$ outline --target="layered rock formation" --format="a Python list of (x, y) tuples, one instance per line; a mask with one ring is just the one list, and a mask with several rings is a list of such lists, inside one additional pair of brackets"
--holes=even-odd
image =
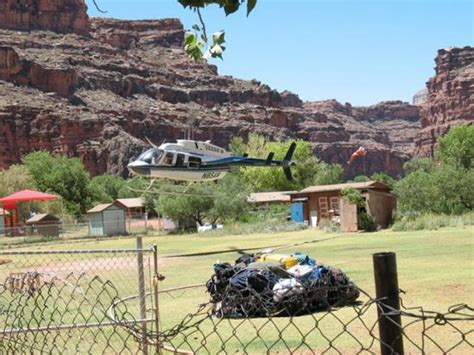
[[(346, 177), (378, 171), (386, 171), (393, 175), (400, 174), (403, 162), (410, 158), (414, 148), (413, 137), (419, 129), (418, 107), (397, 101), (386, 102), (370, 107), (354, 107), (334, 101), (310, 102), (303, 103), (297, 95), (287, 91), (280, 93), (255, 80), (247, 81), (218, 75), (216, 66), (190, 61), (181, 48), (184, 31), (181, 23), (175, 19), (148, 21), (125, 21), (106, 19), (92, 19), (85, 28), (89, 31), (86, 35), (45, 31), (20, 32), (0, 28), (0, 169), (19, 161), (24, 154), (41, 149), (80, 157), (92, 174), (109, 173), (126, 174), (125, 165), (147, 146), (146, 137), (157, 143), (182, 137), (184, 129), (192, 125), (195, 139), (211, 140), (218, 145), (226, 146), (232, 137), (238, 135), (245, 138), (250, 132), (259, 132), (273, 139), (303, 138), (311, 142), (316, 156), (327, 161), (344, 164)], [(361, 145), (369, 151), (365, 159), (347, 167), (346, 162), (353, 151)]]
[(0, 26), (7, 29), (22, 30), (28, 31), (37, 29), (46, 30), (50, 30), (58, 32), (72, 32), (82, 34), (87, 34), (89, 30), (89, 20), (87, 14), (87, 7), (83, 0), (2, 0), (0, 3)]
[(421, 117), (422, 130), (415, 136), (416, 148), (415, 155), (429, 157), (433, 157), (437, 138), (449, 130), (450, 127), (463, 123), (474, 123), (474, 47), (459, 48), (443, 49), (438, 51), (438, 55), (435, 60), (436, 64), (436, 74), (427, 82), (428, 94), (423, 106)]

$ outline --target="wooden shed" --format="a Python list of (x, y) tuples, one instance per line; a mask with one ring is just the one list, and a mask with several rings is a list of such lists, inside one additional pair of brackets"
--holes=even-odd
[(26, 221), (26, 225), (33, 227), (34, 234), (44, 236), (59, 236), (60, 228), (60, 222), (59, 218), (53, 215), (49, 214), (37, 214), (32, 217)]
[(117, 202), (105, 204), (100, 204), (87, 211), (90, 223), (89, 222), (90, 235), (96, 236), (100, 236), (123, 235), (127, 234), (126, 227), (126, 208), (121, 204)]
[(264, 192), (252, 193), (247, 197), (247, 202), (259, 205), (279, 204), (283, 204), (290, 205), (290, 198), (289, 194), (296, 191), (275, 191), (273, 192)]
[(374, 218), (378, 226), (382, 228), (387, 228), (392, 218), (392, 213), (396, 206), (396, 198), (390, 191), (390, 187), (382, 183), (375, 181), (369, 181), (367, 182), (337, 184), (329, 185), (311, 186), (299, 192), (294, 193), (290, 193), (292, 203), (297, 203), (302, 204), (303, 214), (303, 219), (309, 221), (310, 227), (316, 227), (322, 219), (330, 219), (335, 218), (339, 219), (341, 227), (341, 232), (358, 231), (358, 214), (357, 207), (346, 202), (341, 198), (341, 189), (349, 187), (360, 190), (367, 203), (368, 211)]
[(142, 198), (123, 198), (121, 199), (116, 199), (115, 201), (122, 205), (126, 210), (126, 211), (129, 216), (134, 215), (144, 214), (145, 212), (145, 207), (144, 202)]

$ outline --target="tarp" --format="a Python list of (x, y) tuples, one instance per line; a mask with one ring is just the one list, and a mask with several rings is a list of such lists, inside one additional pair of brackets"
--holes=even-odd
[(4, 204), (5, 207), (8, 208), (12, 206), (14, 207), (17, 202), (31, 201), (57, 199), (60, 196), (40, 192), (31, 190), (22, 190), (0, 199), (0, 203)]

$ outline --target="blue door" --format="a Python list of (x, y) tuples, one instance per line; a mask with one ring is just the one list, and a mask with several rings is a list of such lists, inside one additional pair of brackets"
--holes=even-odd
[(291, 220), (294, 222), (302, 223), (304, 222), (303, 213), (303, 203), (293, 203), (291, 206)]

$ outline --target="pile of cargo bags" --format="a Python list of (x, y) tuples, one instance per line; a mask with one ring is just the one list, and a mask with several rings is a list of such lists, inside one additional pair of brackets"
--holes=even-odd
[(359, 296), (359, 291), (356, 285), (339, 269), (320, 264), (314, 259), (309, 256), (296, 252), (292, 254), (277, 254), (269, 250), (260, 253), (254, 254), (245, 254), (235, 261), (234, 265), (227, 263), (214, 263), (214, 274), (207, 283), (207, 289), (210, 294), (213, 307), (213, 315), (217, 317), (228, 318), (265, 317), (280, 316), (295, 316), (307, 314), (333, 307), (338, 307), (354, 303)]

